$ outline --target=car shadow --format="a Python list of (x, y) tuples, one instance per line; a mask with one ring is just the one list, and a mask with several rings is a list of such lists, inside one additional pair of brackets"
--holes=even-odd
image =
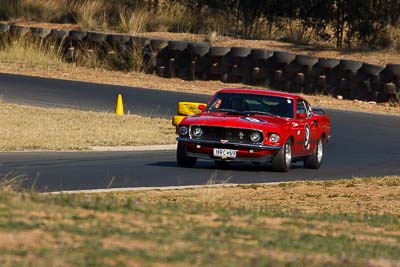
[[(192, 168), (184, 168), (187, 169), (192, 169), (215, 170), (239, 171), (248, 172), (270, 172), (277, 173), (271, 169), (271, 164), (266, 163), (264, 164), (240, 163), (230, 163), (226, 166), (222, 166), (218, 165), (213, 162), (200, 161)], [(174, 161), (163, 161), (147, 164), (149, 166), (156, 167), (179, 168), (178, 164)], [(291, 165), (291, 169), (304, 169), (303, 164), (295, 163)]]

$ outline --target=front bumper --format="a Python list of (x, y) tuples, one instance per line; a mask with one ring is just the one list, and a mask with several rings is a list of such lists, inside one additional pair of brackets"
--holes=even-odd
[[(223, 143), (219, 141), (200, 140), (190, 139), (192, 138), (177, 137), (177, 141), (184, 143), (186, 148), (186, 152), (188, 156), (204, 159), (215, 160), (249, 162), (270, 162), (276, 154), (281, 148), (281, 146), (273, 146), (258, 144), (246, 144), (233, 142), (229, 142)], [(233, 149), (237, 150), (237, 158), (222, 158), (213, 156), (213, 148), (220, 148)]]

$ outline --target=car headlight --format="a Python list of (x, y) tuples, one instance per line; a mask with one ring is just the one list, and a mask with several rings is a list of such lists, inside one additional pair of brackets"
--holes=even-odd
[(193, 127), (192, 133), (193, 137), (198, 138), (202, 136), (203, 134), (203, 129), (199, 127), (195, 127), (194, 129)]
[(180, 126), (179, 129), (179, 135), (186, 136), (187, 136), (189, 132), (189, 128), (186, 126)]
[(253, 143), (257, 143), (261, 141), (262, 137), (261, 133), (259, 132), (253, 132), (250, 134), (250, 138)]
[(277, 134), (271, 134), (269, 138), (269, 141), (273, 143), (275, 143), (279, 142), (280, 138), (281, 137)]

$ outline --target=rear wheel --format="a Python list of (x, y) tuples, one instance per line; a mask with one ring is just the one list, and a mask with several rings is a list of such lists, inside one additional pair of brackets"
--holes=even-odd
[(290, 168), (292, 159), (292, 143), (291, 139), (288, 139), (285, 144), (281, 149), (276, 155), (272, 161), (272, 169), (275, 171), (284, 172), (288, 172)]
[(180, 167), (185, 167), (189, 168), (194, 167), (195, 164), (197, 160), (197, 158), (188, 156), (187, 154), (186, 147), (180, 142), (178, 142), (177, 152), (176, 156), (177, 158), (177, 162)]
[(304, 160), (304, 167), (306, 168), (315, 169), (319, 169), (321, 165), (323, 160), (324, 150), (324, 146), (322, 138), (320, 138), (316, 147), (313, 152), (314, 153)]

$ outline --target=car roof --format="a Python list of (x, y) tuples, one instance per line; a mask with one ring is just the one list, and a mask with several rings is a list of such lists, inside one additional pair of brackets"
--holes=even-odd
[(303, 98), (295, 94), (289, 93), (281, 92), (265, 89), (266, 90), (261, 89), (241, 88), (226, 88), (224, 89), (218, 90), (217, 93), (240, 93), (255, 94), (259, 94), (275, 96), (283, 97), (288, 98), (297, 99), (301, 99)]

